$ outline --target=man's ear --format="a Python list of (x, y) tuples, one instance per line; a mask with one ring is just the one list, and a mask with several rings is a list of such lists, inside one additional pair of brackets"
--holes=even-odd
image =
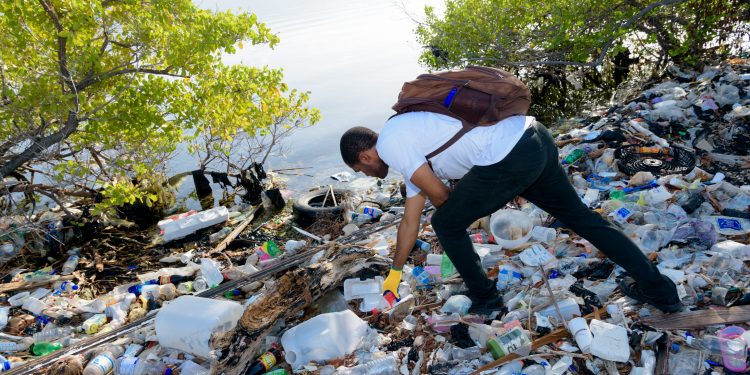
[(375, 158), (375, 151), (374, 147), (369, 149), (360, 152), (358, 157), (359, 161), (365, 164), (368, 164), (372, 162)]

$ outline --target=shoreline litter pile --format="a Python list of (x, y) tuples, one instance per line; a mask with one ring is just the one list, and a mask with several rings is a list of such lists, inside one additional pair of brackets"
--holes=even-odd
[[(670, 69), (671, 77), (597, 117), (589, 118), (557, 137), (561, 160), (583, 202), (617, 224), (678, 288), (684, 310), (670, 315), (623, 296), (616, 285), (623, 271), (556, 219), (520, 198), (469, 228), (471, 239), (489, 276), (495, 279), (507, 309), (488, 316), (471, 315), (466, 289), (430, 227), (431, 209), (424, 212), (419, 238), (404, 269), (399, 301), (381, 295), (383, 276), (395, 249), (396, 226), (403, 211), (395, 184), (340, 177), (342, 185), (362, 192), (358, 203), (335, 194), (337, 218), (343, 216), (348, 224), (332, 233), (310, 233), (298, 227), (295, 238), (244, 237), (256, 211), (222, 207), (170, 217), (159, 223), (164, 241), (175, 241), (160, 270), (137, 275), (137, 281), (117, 286), (107, 294), (83, 299), (76, 281), (81, 254), (72, 249), (61, 269), (22, 270), (9, 275), (0, 286), (0, 369), (13, 373), (36, 372), (75, 374), (264, 374), (308, 373), (325, 374), (516, 374), (538, 375), (589, 374), (727, 374), (747, 372), (750, 337), (750, 280), (746, 263), (750, 257), (750, 62), (736, 60), (695, 73)], [(316, 216), (326, 210), (328, 194), (321, 200), (310, 196), (304, 203)], [(23, 238), (4, 237), (2, 247), (23, 246)], [(196, 237), (204, 237), (204, 246), (191, 246)], [(242, 243), (228, 250), (233, 240)]]

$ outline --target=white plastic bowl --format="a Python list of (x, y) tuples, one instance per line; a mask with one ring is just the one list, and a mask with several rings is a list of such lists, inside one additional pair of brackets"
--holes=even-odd
[(506, 249), (515, 249), (529, 241), (534, 224), (527, 214), (519, 210), (507, 209), (501, 209), (491, 215), (490, 220), (490, 230), (497, 244)]

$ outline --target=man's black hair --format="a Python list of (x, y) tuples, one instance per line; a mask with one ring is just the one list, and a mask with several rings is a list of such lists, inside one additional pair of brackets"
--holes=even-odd
[(350, 167), (359, 162), (359, 156), (360, 152), (367, 150), (375, 146), (378, 138), (378, 134), (369, 128), (358, 126), (345, 131), (340, 140), (340, 149), (343, 160)]

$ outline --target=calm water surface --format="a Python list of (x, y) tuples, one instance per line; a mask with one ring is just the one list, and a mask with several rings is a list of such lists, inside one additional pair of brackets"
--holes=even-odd
[[(289, 176), (288, 181), (290, 189), (300, 191), (316, 185), (334, 183), (328, 176), (339, 171), (348, 170), (341, 160), (337, 145), (340, 135), (351, 126), (362, 125), (378, 130), (392, 113), (391, 108), (403, 82), (412, 79), (425, 70), (417, 62), (421, 49), (415, 38), (416, 20), (423, 19), (423, 7), (429, 4), (441, 9), (443, 1), (429, 0), (408, 1), (370, 0), (264, 0), (254, 1), (194, 0), (200, 7), (213, 10), (240, 10), (254, 12), (282, 41), (272, 50), (266, 46), (247, 46), (236, 54), (225, 57), (225, 62), (231, 64), (266, 65), (284, 70), (285, 81), (291, 88), (311, 92), (310, 106), (320, 109), (323, 118), (315, 126), (299, 130), (286, 141), (285, 153), (274, 155), (265, 166), (267, 170), (298, 167), (314, 167), (304, 172), (314, 176)], [(183, 149), (170, 163), (170, 169), (175, 173), (195, 169), (197, 164)], [(189, 194), (193, 188), (192, 181), (186, 181), (180, 189), (180, 194)]]

